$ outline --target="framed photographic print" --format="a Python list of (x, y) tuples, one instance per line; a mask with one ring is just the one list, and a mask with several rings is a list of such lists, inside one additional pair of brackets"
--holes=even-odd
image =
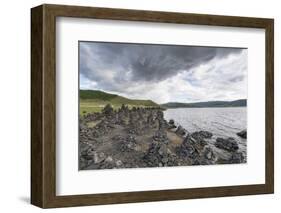
[(169, 200), (273, 193), (274, 187), (274, 26), (273, 19), (193, 14), (101, 8), (55, 5), (42, 5), (31, 9), (31, 104), (32, 108), (31, 173), (31, 204), (44, 208)]

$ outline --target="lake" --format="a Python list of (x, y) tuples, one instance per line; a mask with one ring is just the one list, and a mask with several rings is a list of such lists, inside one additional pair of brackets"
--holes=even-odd
[(222, 138), (233, 137), (238, 141), (240, 150), (246, 155), (247, 145), (245, 140), (236, 135), (236, 133), (242, 130), (247, 129), (247, 107), (225, 107), (223, 108), (182, 108), (168, 109), (164, 111), (164, 116), (167, 121), (174, 119), (176, 123), (180, 125), (185, 128), (189, 132), (193, 132), (203, 130), (209, 131), (213, 133), (212, 141), (210, 139), (210, 143), (214, 144), (216, 137), (224, 137)]

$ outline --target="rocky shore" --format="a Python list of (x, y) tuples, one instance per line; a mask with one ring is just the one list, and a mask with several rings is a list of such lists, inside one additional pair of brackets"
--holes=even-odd
[[(247, 159), (239, 149), (238, 142), (233, 138), (215, 138), (211, 132), (205, 131), (199, 131), (190, 133), (181, 126), (176, 124), (175, 120), (165, 121), (162, 109), (156, 108), (138, 108), (134, 107), (131, 109), (124, 105), (120, 109), (114, 110), (109, 104), (99, 113), (91, 113), (80, 117), (79, 148), (79, 170), (96, 169), (133, 168), (153, 167), (176, 166), (199, 165), (245, 163)], [(245, 139), (247, 135), (246, 129), (236, 134)], [(215, 139), (215, 143), (211, 143), (210, 141)]]

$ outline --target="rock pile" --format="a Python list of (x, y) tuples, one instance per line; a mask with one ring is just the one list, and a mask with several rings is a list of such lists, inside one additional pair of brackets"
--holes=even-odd
[(230, 154), (230, 158), (227, 160), (221, 160), (222, 163), (232, 163), (230, 164), (237, 163), (242, 163), (246, 160), (242, 152), (239, 151), (239, 147), (238, 143), (234, 138), (230, 137), (225, 139), (223, 138), (217, 138), (216, 141), (215, 146), (221, 149), (223, 149), (229, 152)]
[(132, 135), (128, 135), (127, 137), (123, 138), (122, 136), (117, 140), (116, 141), (119, 145), (119, 150), (122, 152), (129, 152), (133, 150), (137, 150), (136, 149), (137, 146), (135, 137)]
[[(114, 110), (110, 105), (106, 105), (101, 113), (90, 113), (80, 118), (79, 145), (80, 154), (79, 159), (79, 169), (101, 169), (124, 168), (151, 167), (176, 166), (183, 165), (205, 165), (223, 163), (239, 163), (247, 161), (244, 156), (239, 150), (238, 142), (233, 138), (217, 138), (213, 146), (210, 142), (214, 140), (213, 133), (206, 131), (199, 131), (190, 133), (181, 126), (176, 124), (174, 120), (167, 122), (164, 118), (163, 111), (158, 108), (148, 108), (134, 107), (130, 109), (128, 106), (122, 105), (118, 110)], [(221, 160), (214, 150), (214, 147), (229, 153), (228, 158)], [(244, 138), (247, 133), (243, 131), (236, 134)]]
[(168, 148), (167, 144), (159, 142), (153, 142), (150, 146), (147, 152), (144, 156), (143, 159), (146, 164), (147, 162), (147, 166), (150, 167), (154, 167), (173, 166), (177, 166), (178, 164), (176, 158), (176, 156), (172, 154), (171, 150)]
[(208, 143), (204, 140), (206, 139), (210, 139), (212, 137), (212, 133), (205, 131), (201, 131), (199, 132), (195, 132), (186, 136), (182, 143), (180, 147), (177, 148), (177, 154), (182, 157), (188, 159), (191, 164), (194, 165), (202, 165), (215, 164), (217, 159), (217, 158), (213, 152), (211, 147), (206, 144)]

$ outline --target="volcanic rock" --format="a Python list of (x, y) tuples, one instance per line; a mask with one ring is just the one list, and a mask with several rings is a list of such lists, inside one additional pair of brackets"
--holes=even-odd
[(239, 132), (236, 134), (242, 138), (247, 139), (247, 131), (245, 130), (243, 130)]
[(233, 152), (239, 149), (238, 143), (237, 142), (234, 138), (230, 137), (226, 139), (222, 138), (217, 138), (215, 144), (215, 146), (221, 149), (227, 150), (228, 151)]

